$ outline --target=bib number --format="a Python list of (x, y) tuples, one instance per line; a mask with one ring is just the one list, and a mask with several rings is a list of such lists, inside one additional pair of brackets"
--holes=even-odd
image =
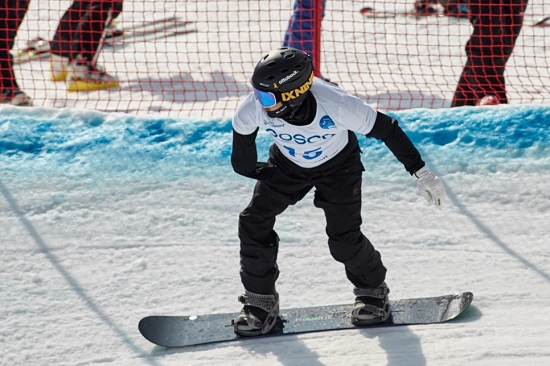
[[(319, 147), (313, 150), (304, 151), (301, 156), (303, 159), (307, 160), (311, 160), (315, 159), (321, 155), (322, 155), (322, 151), (321, 147)], [(292, 157), (296, 157), (296, 151), (294, 148), (287, 146), (283, 146), (288, 152)]]

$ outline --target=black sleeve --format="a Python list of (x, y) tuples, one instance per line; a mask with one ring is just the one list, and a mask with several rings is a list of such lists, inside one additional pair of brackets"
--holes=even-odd
[(404, 166), (411, 175), (423, 167), (425, 164), (421, 157), (421, 155), (405, 133), (399, 126), (397, 120), (386, 115), (380, 112), (377, 112), (377, 118), (371, 131), (365, 136), (369, 137), (373, 137), (384, 142), (389, 149)]
[(231, 158), (231, 163), (235, 172), (239, 174), (253, 179), (264, 180), (270, 179), (273, 175), (275, 167), (271, 164), (266, 162), (257, 162), (257, 151), (255, 142), (258, 131), (256, 128), (256, 131), (249, 135), (242, 135), (233, 130), (233, 142)]

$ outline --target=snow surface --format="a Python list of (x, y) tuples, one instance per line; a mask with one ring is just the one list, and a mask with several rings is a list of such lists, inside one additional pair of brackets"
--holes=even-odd
[[(438, 210), (417, 194), (415, 183), (382, 143), (360, 136), (365, 168), (363, 187), (363, 230), (382, 254), (388, 273), (392, 299), (473, 291), (474, 305), (458, 320), (439, 325), (362, 329), (254, 340), (170, 350), (152, 345), (139, 334), (137, 324), (142, 317), (153, 314), (194, 314), (236, 312), (241, 308), (236, 298), (241, 292), (236, 219), (251, 197), (254, 182), (234, 174), (230, 166), (231, 138), (230, 116), (218, 118), (176, 118), (168, 107), (163, 115), (107, 113), (74, 109), (0, 107), (0, 338), (2, 366), (101, 365), (238, 365), (388, 365), (393, 366), (446, 365), (550, 365), (550, 256), (548, 234), (550, 219), (550, 105), (534, 105), (424, 110), (420, 109), (392, 112), (421, 151), (429, 167), (441, 176), (448, 190), (448, 201)], [(277, 284), (283, 308), (353, 302), (352, 288), (341, 265), (332, 259), (326, 244), (323, 212), (312, 206), (312, 193), (278, 218), (276, 228), (281, 238), (279, 261), (281, 276)], [(257, 141), (261, 158), (265, 158), (270, 138), (262, 133)]]
[[(0, 114), (0, 219), (2, 244), (0, 274), (0, 340), (4, 365), (433, 365), (542, 365), (550, 363), (550, 258), (547, 234), (550, 221), (550, 169), (549, 136), (550, 106), (498, 107), (403, 111), (395, 114), (422, 152), (429, 166), (443, 178), (450, 196), (445, 206), (436, 210), (416, 193), (415, 183), (382, 143), (361, 136), (364, 166), (364, 231), (384, 256), (392, 298), (428, 296), (471, 290), (475, 295), (473, 306), (462, 318), (443, 325), (353, 330), (169, 350), (154, 346), (140, 336), (136, 326), (140, 318), (152, 314), (196, 314), (239, 311), (237, 296), (242, 290), (239, 277), (237, 217), (250, 198), (254, 182), (232, 172), (229, 161), (231, 145), (230, 119), (192, 120), (43, 108), (24, 109), (4, 106)], [(342, 266), (331, 258), (326, 245), (323, 213), (313, 207), (311, 195), (279, 217), (276, 228), (281, 238), (279, 290), (283, 307), (339, 304), (353, 301), (351, 285), (347, 282)], [(268, 137), (262, 134), (258, 146), (264, 153), (269, 146)]]

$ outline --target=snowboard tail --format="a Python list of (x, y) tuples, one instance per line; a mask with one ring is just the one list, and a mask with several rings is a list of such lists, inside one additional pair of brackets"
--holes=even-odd
[(387, 322), (364, 326), (354, 326), (351, 321), (351, 312), (353, 304), (306, 307), (281, 310), (277, 323), (272, 332), (266, 335), (254, 337), (241, 337), (236, 334), (230, 320), (237, 317), (238, 313), (213, 314), (193, 316), (149, 316), (142, 319), (139, 323), (139, 330), (146, 339), (157, 345), (165, 347), (182, 347), (239, 340), (307, 333), (360, 328), (423, 324), (432, 324), (445, 322), (455, 318), (464, 312), (472, 302), (474, 296), (470, 291), (456, 294), (425, 298), (404, 299), (390, 301), (391, 314)]

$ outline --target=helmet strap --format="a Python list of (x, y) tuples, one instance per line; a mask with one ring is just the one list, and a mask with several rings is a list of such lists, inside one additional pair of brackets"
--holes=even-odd
[(301, 126), (310, 124), (315, 117), (317, 108), (317, 103), (314, 96), (308, 92), (305, 99), (301, 103), (294, 107), (291, 107), (291, 113), (285, 114), (282, 118), (287, 122), (293, 125)]
[[(299, 121), (309, 118), (306, 116), (312, 109), (309, 107), (313, 107), (313, 116), (314, 118), (316, 107), (316, 102), (309, 90), (297, 100), (289, 102), (283, 102), (281, 107), (276, 110), (270, 111), (266, 111), (267, 115), (271, 118), (282, 118), (286, 121), (290, 123), (300, 125)], [(308, 108), (302, 108), (305, 103)], [(292, 123), (297, 122), (299, 123)]]
[(267, 115), (271, 118), (280, 118), (285, 115), (289, 112), (291, 111), (291, 109), (289, 105), (285, 103), (283, 103), (281, 107), (275, 110), (270, 111), (266, 111)]

